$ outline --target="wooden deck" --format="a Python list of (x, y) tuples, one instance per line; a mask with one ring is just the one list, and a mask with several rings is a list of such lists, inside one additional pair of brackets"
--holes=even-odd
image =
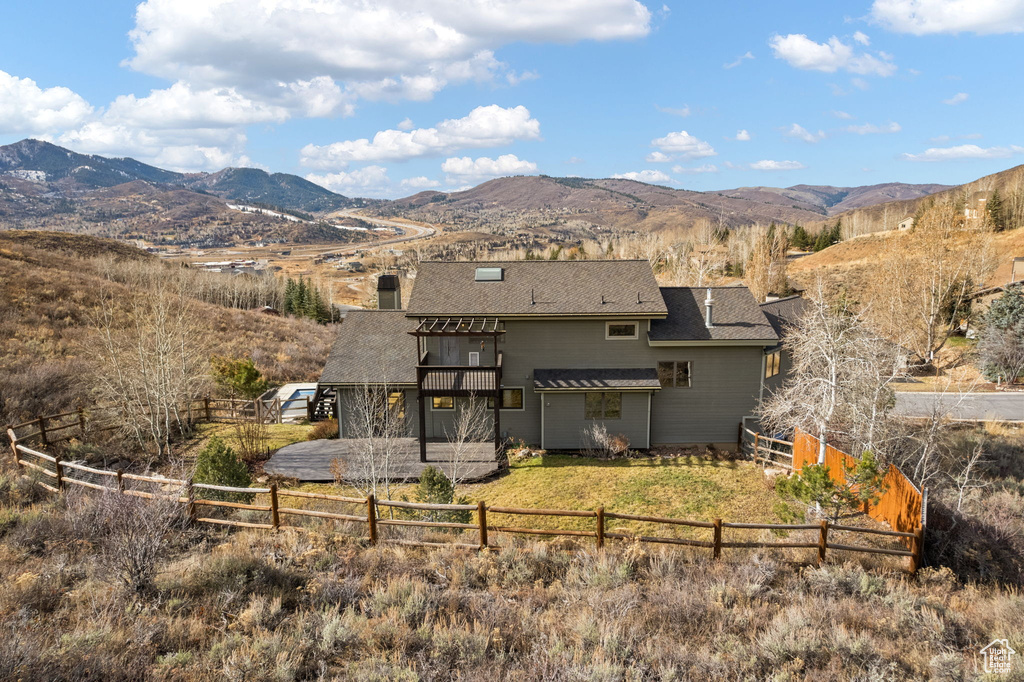
[[(361, 468), (358, 463), (357, 441), (346, 439), (327, 439), (295, 443), (279, 449), (264, 466), (264, 471), (268, 474), (314, 482), (333, 481), (334, 477), (331, 471), (331, 462), (336, 458), (347, 462), (347, 471), (354, 472)], [(409, 438), (402, 441), (402, 450), (392, 465), (393, 479), (416, 481), (425, 467), (432, 465), (442, 468), (450, 460), (451, 444), (444, 442), (432, 442), (427, 444), (427, 463), (419, 461), (419, 442), (415, 439)], [(482, 480), (498, 472), (499, 466), (494, 450), (494, 443), (470, 443), (468, 457), (459, 467), (465, 474), (465, 482)]]

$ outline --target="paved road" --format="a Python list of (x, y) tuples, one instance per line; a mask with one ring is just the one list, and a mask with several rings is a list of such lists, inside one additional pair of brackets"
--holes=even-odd
[(955, 394), (944, 394), (932, 392), (896, 392), (896, 414), (918, 417), (929, 417), (937, 400), (949, 417), (961, 419), (992, 419), (1010, 421), (1024, 421), (1024, 392), (1000, 393), (975, 393), (962, 396)]

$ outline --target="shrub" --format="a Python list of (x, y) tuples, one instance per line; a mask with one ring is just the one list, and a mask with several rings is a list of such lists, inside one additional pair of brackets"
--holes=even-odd
[(588, 456), (598, 458), (607, 458), (616, 457), (628, 453), (630, 443), (628, 437), (623, 434), (610, 434), (603, 423), (594, 423), (583, 429), (583, 439), (584, 447), (583, 452)]
[(251, 400), (259, 397), (268, 389), (269, 383), (250, 358), (235, 358), (215, 356), (211, 360), (214, 379), (217, 385), (231, 397), (238, 397)]
[[(420, 479), (413, 493), (413, 501), (430, 504), (468, 504), (469, 500), (465, 496), (455, 500), (455, 485), (441, 470), (433, 466), (427, 466), (421, 474)], [(472, 512), (467, 510), (450, 511), (410, 510), (410, 516), (424, 520), (445, 522), (464, 523), (470, 523), (472, 519)]]
[(305, 439), (309, 441), (324, 439), (336, 439), (339, 437), (337, 420), (332, 418), (318, 423), (312, 428)]
[[(239, 460), (234, 451), (217, 436), (211, 438), (198, 456), (193, 481), (199, 483), (245, 488), (251, 485), (251, 477), (245, 464)], [(199, 489), (203, 497), (210, 499), (227, 500), (241, 499), (248, 503), (253, 499), (253, 495), (240, 494), (209, 490)]]

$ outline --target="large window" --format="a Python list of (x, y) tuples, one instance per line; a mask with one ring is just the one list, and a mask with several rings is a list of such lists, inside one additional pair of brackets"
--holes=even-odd
[(454, 410), (454, 398), (450, 396), (440, 396), (432, 398), (432, 410)]
[(658, 362), (657, 368), (659, 381), (662, 388), (688, 388), (691, 384), (691, 365), (690, 361), (666, 361), (664, 362)]
[(584, 418), (590, 420), (608, 420), (621, 418), (621, 392), (589, 392), (585, 394), (585, 411)]
[(781, 358), (781, 350), (777, 350), (765, 355), (765, 378), (770, 378), (780, 374)]
[[(524, 388), (503, 388), (501, 394), (501, 410), (524, 410), (523, 395)], [(494, 409), (494, 397), (487, 397), (487, 404), (488, 409)]]
[(634, 321), (628, 322), (612, 322), (610, 321), (606, 323), (606, 339), (638, 339), (638, 333), (639, 323)]

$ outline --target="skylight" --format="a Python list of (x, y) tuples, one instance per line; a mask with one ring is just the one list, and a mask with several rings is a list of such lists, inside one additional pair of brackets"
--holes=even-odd
[(475, 273), (475, 281), (503, 281), (503, 268), (499, 267), (477, 267)]

